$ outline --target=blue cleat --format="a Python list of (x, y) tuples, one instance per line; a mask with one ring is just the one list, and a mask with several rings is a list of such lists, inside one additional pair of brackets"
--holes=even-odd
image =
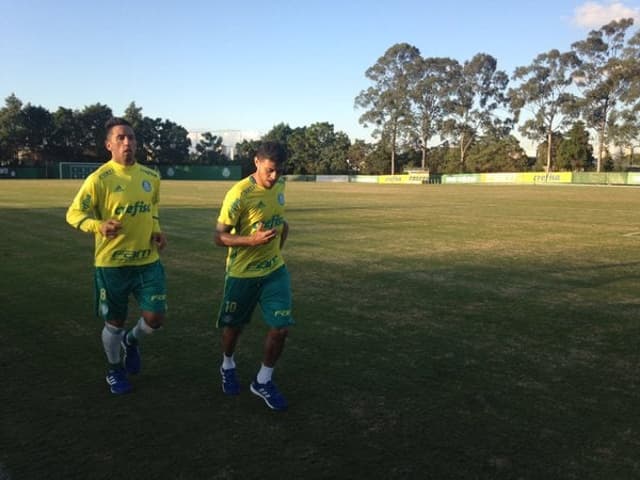
[(255, 380), (251, 383), (250, 388), (251, 392), (263, 399), (269, 408), (278, 411), (283, 411), (288, 408), (288, 404), (286, 400), (278, 390), (275, 384), (271, 381), (264, 384), (260, 384)]
[(129, 393), (132, 389), (131, 385), (127, 379), (126, 372), (124, 368), (120, 368), (116, 369), (110, 369), (107, 374), (106, 379), (107, 383), (109, 384), (111, 393), (118, 395)]
[(240, 394), (240, 387), (236, 377), (236, 368), (227, 369), (223, 369), (221, 366), (220, 371), (222, 378), (222, 389), (225, 394), (233, 396)]
[(138, 345), (129, 345), (126, 340), (126, 334), (122, 341), (122, 345), (124, 349), (124, 365), (127, 373), (135, 375), (139, 373), (141, 369), (141, 358), (140, 351)]

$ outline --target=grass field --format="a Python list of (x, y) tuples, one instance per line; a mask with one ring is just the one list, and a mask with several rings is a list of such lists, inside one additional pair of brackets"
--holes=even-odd
[[(0, 480), (49, 479), (617, 479), (640, 478), (640, 387), (639, 368), (640, 190), (634, 188), (335, 184), (289, 183), (287, 201), (291, 234), (284, 253), (293, 278), (295, 326), (274, 378), (291, 403), (288, 413), (274, 413), (245, 389), (238, 398), (227, 398), (221, 393), (219, 334), (213, 327), (222, 287), (225, 250), (213, 245), (212, 231), (227, 182), (163, 182), (161, 215), (170, 243), (163, 257), (168, 277), (170, 314), (166, 327), (143, 344), (143, 373), (132, 379), (135, 392), (125, 397), (111, 397), (104, 379), (104, 358), (99, 338), (101, 323), (93, 317), (92, 238), (74, 231), (64, 222), (65, 209), (80, 184), (76, 181), (8, 181), (0, 181)], [(259, 366), (264, 326), (257, 316), (243, 337), (237, 355), (239, 374), (245, 386)]]

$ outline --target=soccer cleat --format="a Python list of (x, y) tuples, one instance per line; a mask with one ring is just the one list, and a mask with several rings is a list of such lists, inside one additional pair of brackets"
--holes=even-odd
[(111, 393), (118, 395), (125, 394), (130, 392), (132, 388), (127, 378), (125, 368), (119, 368), (117, 369), (110, 369), (107, 374), (106, 379), (107, 383), (109, 384)]
[(255, 380), (251, 383), (250, 388), (251, 392), (263, 399), (269, 408), (278, 411), (283, 411), (287, 409), (288, 405), (286, 400), (278, 390), (275, 384), (271, 381), (264, 384), (260, 384)]
[(124, 365), (127, 373), (135, 375), (139, 373), (141, 369), (141, 358), (140, 351), (138, 345), (129, 345), (126, 340), (126, 334), (122, 341), (122, 345), (124, 349)]
[(221, 366), (220, 371), (222, 378), (222, 389), (225, 394), (230, 395), (238, 395), (240, 392), (240, 387), (236, 377), (236, 368), (227, 369), (223, 369)]

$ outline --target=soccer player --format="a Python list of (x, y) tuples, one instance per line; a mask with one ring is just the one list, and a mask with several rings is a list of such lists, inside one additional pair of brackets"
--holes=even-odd
[(241, 389), (237, 380), (234, 353), (241, 331), (250, 322), (255, 306), (260, 305), (263, 318), (269, 328), (265, 339), (262, 365), (250, 386), (250, 391), (264, 400), (268, 407), (274, 410), (286, 410), (288, 406), (286, 399), (279, 391), (272, 379), (273, 369), (283, 351), (289, 326), (295, 324), (291, 315), (292, 301), (289, 273), (281, 254), (289, 229), (284, 217), (285, 199), (285, 182), (281, 177), (286, 157), (284, 149), (278, 143), (267, 142), (260, 146), (254, 159), (256, 170), (253, 174), (239, 181), (228, 191), (224, 199), (217, 223), (214, 243), (228, 248), (223, 298), (216, 325), (222, 329), (223, 362), (220, 369), (223, 392), (228, 395), (237, 395)]
[[(112, 394), (126, 394), (132, 389), (126, 374), (138, 374), (141, 368), (139, 341), (162, 326), (166, 310), (165, 274), (158, 253), (166, 246), (167, 240), (160, 227), (158, 216), (160, 177), (156, 171), (135, 162), (136, 138), (130, 123), (120, 118), (112, 118), (106, 124), (106, 147), (112, 158), (87, 177), (67, 211), (66, 220), (71, 226), (95, 236), (95, 265), (96, 313), (104, 322), (101, 337), (108, 364), (106, 379)], [(141, 316), (133, 328), (125, 330), (130, 295), (134, 296), (141, 310)]]

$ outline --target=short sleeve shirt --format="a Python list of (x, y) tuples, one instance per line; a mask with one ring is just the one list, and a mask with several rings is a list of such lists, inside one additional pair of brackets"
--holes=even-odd
[(280, 245), (280, 236), (284, 227), (285, 195), (285, 182), (282, 178), (270, 189), (259, 186), (252, 175), (238, 182), (226, 193), (217, 222), (233, 227), (231, 233), (243, 236), (248, 236), (254, 233), (261, 225), (264, 230), (275, 228), (278, 233), (277, 237), (267, 244), (250, 247), (229, 247), (226, 264), (226, 271), (228, 276), (243, 278), (259, 277), (267, 275), (285, 264), (281, 254)]

